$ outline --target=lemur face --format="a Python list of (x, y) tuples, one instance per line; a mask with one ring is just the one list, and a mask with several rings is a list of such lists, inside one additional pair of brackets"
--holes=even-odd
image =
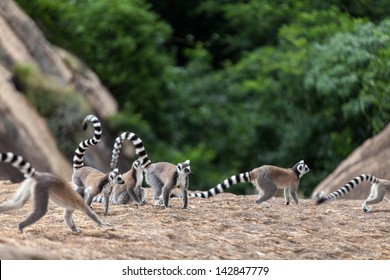
[(125, 182), (122, 178), (121, 174), (120, 174), (118, 169), (116, 168), (110, 172), (109, 177), (110, 182), (116, 184), (124, 184)]
[(177, 166), (177, 168), (178, 172), (184, 175), (185, 175), (189, 176), (193, 174), (193, 172), (191, 170), (190, 166), (190, 162), (191, 161), (187, 160), (183, 163), (179, 163)]
[(302, 160), (296, 164), (296, 167), (295, 167), (299, 175), (299, 179), (300, 178), (307, 173), (311, 172), (310, 171), (309, 167), (305, 164), (303, 160)]

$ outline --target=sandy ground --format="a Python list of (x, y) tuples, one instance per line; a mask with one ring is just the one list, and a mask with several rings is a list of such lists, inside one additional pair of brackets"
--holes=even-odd
[[(63, 210), (51, 202), (48, 213), (37, 223), (25, 229), (25, 233), (21, 234), (17, 231), (16, 224), (27, 215), (31, 207), (30, 203), (11, 214), (0, 214), (0, 255), (1, 259), (110, 259), (158, 259), (162, 260), (183, 259), (221, 259), (225, 260), (240, 259), (293, 260), (338, 259), (390, 259), (390, 204), (386, 201), (373, 206), (373, 213), (362, 213), (360, 206), (363, 201), (353, 200), (341, 200), (317, 207), (311, 200), (301, 198), (300, 205), (285, 206), (282, 198), (277, 197), (270, 200), (268, 204), (255, 205), (256, 196), (238, 196), (230, 194), (222, 194), (210, 199), (190, 199), (189, 204), (191, 209), (187, 211), (181, 209), (182, 201), (176, 198), (171, 200), (172, 207), (168, 209), (153, 206), (150, 199), (145, 206), (125, 205), (110, 205), (109, 215), (103, 215), (103, 206), (97, 202), (93, 204), (94, 210), (106, 221), (110, 223), (111, 227), (99, 227), (81, 212), (75, 212), (74, 217), (76, 225), (82, 229), (82, 234), (73, 234), (63, 223)], [(0, 202), (10, 197), (16, 191), (17, 185), (6, 182), (0, 182)]]

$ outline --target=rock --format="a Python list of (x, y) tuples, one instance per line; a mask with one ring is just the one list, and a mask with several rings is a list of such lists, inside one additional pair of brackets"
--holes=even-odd
[[(22, 156), (34, 166), (38, 171), (53, 172), (65, 178), (69, 179), (72, 171), (68, 160), (61, 154), (56, 145), (56, 142), (51, 133), (45, 121), (37, 112), (26, 100), (24, 96), (16, 91), (11, 81), (11, 75), (8, 71), (0, 65), (0, 113), (1, 117), (0, 126), (0, 152), (13, 152)], [(10, 179), (19, 181), (23, 179), (22, 175), (18, 170), (7, 164), (1, 164), (0, 173), (0, 178), (5, 179)]]
[(1, 63), (8, 69), (12, 68), (15, 64), (32, 64), (38, 67), (44, 74), (57, 77), (58, 82), (64, 86), (73, 84), (78, 91), (85, 96), (99, 116), (105, 117), (117, 113), (117, 103), (108, 91), (101, 83), (98, 77), (75, 57), (60, 48), (54, 46), (48, 42), (34, 21), (25, 14), (13, 0), (4, 0), (0, 2), (0, 27), (2, 31), (0, 35), (0, 47), (2, 50), (2, 59)]
[(62, 60), (67, 62), (67, 66), (72, 70), (72, 78), (70, 82), (74, 85), (75, 90), (80, 93), (84, 96), (86, 100), (97, 113), (100, 117), (104, 118), (116, 113), (118, 110), (118, 106), (116, 101), (106, 88), (102, 85), (100, 80), (97, 75), (86, 66), (76, 57), (67, 51), (57, 47), (55, 49), (57, 54), (62, 58)]
[[(20, 7), (12, 0), (1, 0), (0, 5), (0, 115), (0, 152), (12, 152), (17, 153), (26, 158), (39, 171), (53, 172), (69, 180), (72, 173), (71, 163), (72, 157), (65, 158), (58, 148), (58, 144), (52, 134), (46, 121), (28, 101), (12, 75), (13, 68), (17, 65), (32, 65), (42, 73), (48, 79), (56, 81), (60, 87), (66, 87), (73, 88), (75, 93), (81, 95), (93, 114), (97, 115), (104, 125), (104, 118), (117, 113), (117, 102), (102, 84), (96, 74), (86, 67), (82, 62), (72, 55), (48, 42), (44, 35), (32, 19), (28, 17)], [(87, 165), (92, 165), (104, 172), (109, 169), (113, 137), (106, 132), (101, 143), (86, 153), (85, 161)], [(0, 179), (12, 179), (13, 181), (22, 179), (20, 172), (8, 165), (1, 164), (0, 173)], [(92, 131), (87, 130), (74, 144), (75, 150), (79, 142), (92, 135)], [(79, 126), (74, 128), (80, 135), (82, 119)]]
[(0, 45), (3, 50), (3, 55), (8, 69), (14, 65), (20, 63), (27, 64), (34, 64), (38, 66), (44, 74), (56, 76), (60, 81), (65, 86), (71, 78), (72, 74), (63, 62), (60, 56), (56, 55), (51, 45), (46, 39), (43, 34), (31, 18), (26, 15), (14, 1), (10, 0), (4, 0), (0, 2), (0, 23), (2, 31), (0, 37)]

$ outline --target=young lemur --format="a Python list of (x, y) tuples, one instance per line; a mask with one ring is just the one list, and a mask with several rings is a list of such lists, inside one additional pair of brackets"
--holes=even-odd
[(21, 184), (14, 197), (0, 204), (0, 213), (13, 211), (22, 208), (31, 196), (33, 206), (33, 210), (27, 218), (21, 221), (18, 225), (18, 229), (22, 233), (25, 227), (33, 224), (43, 217), (47, 213), (49, 200), (50, 199), (58, 205), (64, 208), (64, 220), (66, 224), (72, 231), (77, 233), (82, 232), (75, 226), (72, 215), (76, 209), (84, 213), (100, 226), (107, 226), (110, 225), (100, 220), (96, 213), (94, 213), (81, 197), (77, 194), (67, 182), (58, 176), (48, 173), (41, 173), (36, 171), (29, 162), (25, 161), (22, 157), (11, 153), (0, 153), (0, 162), (5, 162), (11, 164), (22, 172), (26, 178)]
[[(139, 160), (135, 160), (132, 165), (132, 168), (127, 172), (121, 175), (126, 184), (115, 185), (111, 194), (109, 198), (110, 203), (117, 204), (128, 204), (134, 202), (138, 205), (143, 205), (147, 202), (145, 201), (146, 195), (146, 190), (142, 187), (143, 177), (143, 169)], [(98, 195), (92, 200), (98, 202), (105, 202), (103, 195)]]
[(368, 181), (372, 183), (370, 193), (368, 197), (362, 205), (362, 210), (365, 212), (370, 212), (371, 210), (367, 205), (379, 203), (385, 198), (390, 201), (390, 181), (388, 180), (376, 178), (376, 177), (370, 174), (363, 174), (356, 177), (337, 190), (328, 194), (329, 195), (324, 195), (323, 192), (314, 195), (317, 204), (321, 204), (325, 202), (338, 199), (342, 197), (352, 190), (363, 181)]
[(149, 159), (141, 139), (135, 134), (131, 132), (124, 132), (115, 140), (114, 149), (112, 153), (111, 168), (116, 167), (120, 151), (122, 144), (125, 139), (130, 140), (135, 147), (135, 151), (139, 158), (137, 159), (141, 162), (141, 166), (145, 171), (145, 177), (147, 184), (153, 188), (153, 198), (156, 205), (161, 205), (168, 209), (169, 205), (170, 194), (175, 187), (180, 187), (182, 193), (183, 203), (183, 209), (188, 209), (188, 197), (187, 195), (189, 183), (189, 177), (192, 173), (190, 166), (190, 161), (188, 160), (182, 163), (174, 164), (166, 162), (162, 162), (152, 163)]
[(290, 194), (297, 205), (298, 203), (297, 189), (299, 185), (299, 180), (302, 176), (310, 171), (309, 167), (301, 160), (292, 167), (287, 169), (270, 165), (266, 165), (256, 168), (249, 172), (242, 173), (231, 177), (208, 191), (197, 193), (189, 193), (190, 197), (208, 198), (223, 192), (233, 185), (244, 182), (251, 182), (259, 191), (259, 197), (256, 201), (257, 204), (261, 204), (274, 196), (278, 189), (284, 188), (285, 205), (290, 205)]
[(86, 130), (88, 121), (92, 121), (94, 128), (94, 134), (93, 138), (81, 142), (75, 152), (73, 160), (73, 170), (72, 181), (75, 189), (85, 200), (90, 207), (95, 196), (102, 192), (105, 199), (104, 206), (104, 214), (108, 213), (109, 201), (109, 196), (112, 190), (113, 184), (125, 184), (117, 168), (105, 174), (98, 170), (89, 166), (85, 166), (83, 161), (86, 150), (89, 146), (96, 145), (101, 139), (101, 132), (102, 134), (101, 124), (97, 117), (93, 115), (87, 115), (83, 121), (83, 129)]

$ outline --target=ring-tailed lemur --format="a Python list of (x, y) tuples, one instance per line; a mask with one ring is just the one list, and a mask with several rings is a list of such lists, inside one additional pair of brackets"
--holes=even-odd
[(104, 213), (108, 213), (109, 201), (109, 196), (112, 190), (113, 184), (124, 184), (122, 177), (117, 168), (105, 174), (97, 169), (87, 166), (85, 166), (83, 161), (86, 150), (89, 146), (96, 145), (101, 139), (101, 132), (102, 134), (101, 124), (97, 117), (93, 115), (87, 115), (83, 121), (83, 129), (86, 130), (88, 121), (92, 121), (94, 128), (94, 134), (93, 138), (81, 142), (75, 152), (73, 160), (73, 170), (72, 181), (74, 188), (85, 200), (90, 207), (95, 196), (102, 192), (105, 198)]
[(120, 151), (122, 144), (125, 139), (130, 140), (135, 147), (135, 151), (139, 158), (142, 167), (145, 171), (145, 177), (147, 184), (153, 188), (153, 198), (156, 205), (161, 205), (165, 207), (169, 207), (169, 200), (171, 192), (175, 187), (180, 187), (182, 192), (183, 205), (183, 209), (188, 209), (188, 194), (187, 196), (189, 181), (189, 177), (192, 173), (189, 159), (176, 165), (166, 162), (162, 162), (152, 163), (149, 159), (141, 139), (135, 134), (131, 132), (124, 132), (115, 140), (114, 149), (112, 153), (111, 168), (115, 168), (116, 167)]
[[(146, 190), (141, 186), (143, 181), (143, 169), (139, 160), (135, 160), (132, 165), (132, 168), (127, 172), (121, 175), (126, 184), (115, 185), (109, 199), (110, 203), (117, 204), (128, 204), (134, 201), (138, 205), (143, 205), (147, 202), (145, 200), (146, 194)], [(94, 198), (93, 201), (100, 202), (104, 202), (104, 197), (100, 195)]]
[(11, 153), (0, 153), (0, 162), (10, 163), (24, 174), (25, 179), (21, 184), (14, 197), (0, 204), (0, 213), (13, 211), (22, 208), (30, 197), (33, 203), (33, 210), (28, 217), (18, 224), (18, 230), (22, 233), (25, 227), (33, 224), (43, 217), (47, 213), (48, 207), (49, 199), (65, 209), (64, 216), (64, 220), (67, 226), (74, 232), (78, 233), (81, 231), (75, 226), (72, 215), (76, 209), (84, 213), (100, 226), (107, 226), (110, 225), (100, 220), (97, 214), (92, 211), (85, 202), (72, 188), (67, 182), (58, 176), (48, 173), (41, 173), (36, 171), (29, 162), (25, 161), (22, 157)]
[(356, 177), (347, 183), (342, 187), (333, 192), (329, 193), (328, 195), (324, 195), (323, 192), (314, 195), (317, 204), (321, 204), (325, 202), (338, 199), (342, 197), (352, 190), (363, 181), (367, 181), (372, 183), (370, 193), (368, 197), (362, 205), (362, 210), (365, 212), (370, 212), (368, 205), (373, 204), (379, 203), (385, 198), (390, 201), (390, 181), (383, 179), (379, 179), (374, 176), (370, 174), (363, 174)]
[(249, 172), (242, 173), (231, 177), (208, 191), (197, 193), (189, 193), (190, 197), (208, 198), (223, 192), (227, 189), (236, 184), (246, 182), (251, 182), (259, 191), (259, 197), (255, 202), (259, 204), (264, 202), (273, 197), (276, 193), (278, 188), (284, 188), (285, 205), (290, 205), (290, 194), (297, 205), (298, 203), (297, 189), (299, 185), (299, 180), (302, 176), (310, 171), (309, 167), (301, 160), (292, 167), (288, 169), (270, 165), (264, 165)]

